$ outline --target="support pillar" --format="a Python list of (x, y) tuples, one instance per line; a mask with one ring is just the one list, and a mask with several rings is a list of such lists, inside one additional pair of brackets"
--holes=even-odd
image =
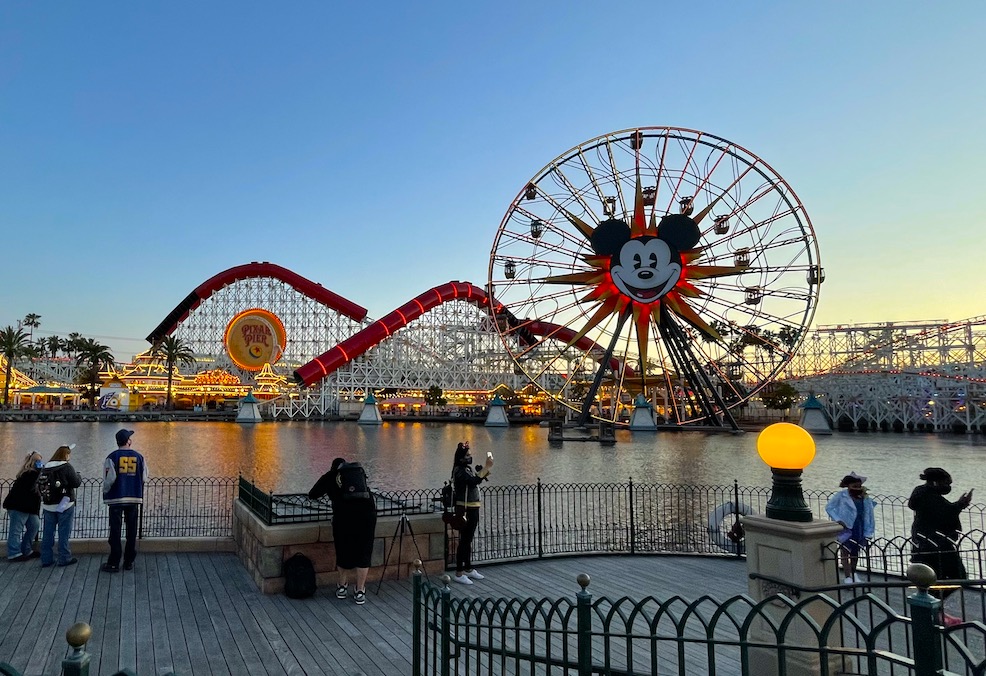
[[(745, 532), (748, 574), (755, 573), (785, 581), (785, 584), (749, 578), (749, 594), (756, 602), (776, 594), (783, 594), (797, 601), (799, 593), (796, 588), (837, 585), (837, 569), (821, 559), (824, 547), (833, 541), (842, 528), (839, 524), (829, 521), (794, 522), (754, 515), (741, 517)], [(812, 676), (822, 673), (817, 638), (805, 627), (794, 621), (789, 626), (783, 638), (786, 645), (806, 645), (814, 648), (812, 652), (786, 651), (784, 655), (787, 676)], [(779, 654), (776, 649), (756, 648), (751, 650), (751, 673), (766, 676), (779, 674)], [(768, 628), (765, 622), (759, 620), (751, 629), (751, 639), (758, 641), (776, 641), (775, 632)], [(771, 603), (764, 607), (764, 612), (776, 625), (789, 613), (787, 607), (778, 603)], [(831, 615), (829, 608), (819, 605), (802, 611), (820, 625)], [(841, 673), (843, 667), (841, 655), (828, 656), (829, 673)]]

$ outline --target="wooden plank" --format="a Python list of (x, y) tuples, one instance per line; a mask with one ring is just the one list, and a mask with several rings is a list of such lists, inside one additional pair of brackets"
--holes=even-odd
[[(31, 674), (57, 674), (66, 649), (64, 630), (75, 621), (86, 621), (93, 627), (90, 674), (107, 674), (126, 666), (143, 675), (173, 671), (180, 676), (220, 673), (281, 674), (390, 674), (411, 672), (411, 580), (389, 581), (369, 584), (365, 606), (335, 599), (333, 586), (319, 590), (314, 598), (300, 601), (261, 594), (233, 554), (141, 554), (134, 570), (113, 574), (99, 573), (100, 557), (82, 555), (77, 566), (39, 570), (38, 564), (0, 564), (0, 658)], [(488, 578), (470, 586), (451, 584), (454, 599), (566, 597), (575, 601), (578, 573), (590, 574), (593, 598), (643, 597), (646, 591), (661, 599), (678, 594), (692, 600), (713, 589), (719, 599), (747, 591), (745, 562), (727, 558), (598, 556), (488, 565), (481, 569)], [(734, 673), (735, 651), (724, 650), (717, 666), (720, 673)], [(698, 642), (683, 649), (693, 664), (702, 664), (706, 649)], [(677, 659), (678, 647), (671, 643), (660, 649), (660, 661)], [(532, 645), (560, 647), (560, 638), (536, 637)], [(500, 660), (480, 659), (501, 674)], [(644, 655), (646, 650), (634, 648), (635, 654)]]
[[(188, 647), (185, 640), (185, 633), (182, 623), (181, 612), (175, 588), (171, 582), (172, 578), (172, 563), (171, 554), (154, 555), (157, 565), (159, 590), (161, 594), (164, 607), (164, 623), (169, 628), (168, 636), (174, 672), (181, 676), (192, 673), (191, 660)], [(161, 623), (155, 618), (156, 625)]]
[(230, 575), (243, 574), (227, 565), (228, 560), (218, 557), (195, 557), (201, 569), (200, 574), (213, 595), (219, 617), (213, 617), (214, 622), (222, 622), (226, 631), (223, 634), (223, 627), (217, 627), (217, 633), (222, 634), (221, 639), (222, 649), (231, 673), (256, 674), (266, 674), (267, 672), (252, 642), (243, 638), (247, 633), (242, 621), (230, 594), (226, 581)]
[(149, 575), (152, 571), (148, 570), (147, 561), (138, 555), (133, 571), (123, 571), (124, 574), (133, 580), (135, 587), (134, 599), (135, 603), (133, 638), (136, 655), (136, 674), (155, 674), (155, 641), (153, 621), (154, 614), (151, 606), (152, 586), (156, 582), (156, 578)]

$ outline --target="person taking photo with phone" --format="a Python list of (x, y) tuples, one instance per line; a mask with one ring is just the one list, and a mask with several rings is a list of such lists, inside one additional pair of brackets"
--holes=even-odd
[[(914, 513), (912, 528), (912, 562), (926, 564), (934, 570), (938, 580), (958, 580), (967, 579), (967, 574), (959, 554), (957, 540), (962, 529), (959, 514), (971, 504), (973, 489), (963, 494), (954, 503), (944, 498), (952, 491), (952, 476), (940, 467), (928, 467), (919, 477), (926, 482), (914, 488), (907, 504)], [(954, 587), (950, 589), (932, 589), (931, 593), (943, 600), (954, 591)], [(944, 614), (944, 622), (949, 625), (957, 624), (962, 619)]]
[(479, 511), (482, 503), (478, 486), (483, 480), (487, 479), (494, 463), (492, 453), (487, 453), (485, 464), (474, 471), (470, 445), (467, 441), (458, 443), (454, 456), (452, 479), (454, 494), (454, 506), (456, 514), (465, 517), (465, 524), (459, 532), (459, 541), (456, 553), (456, 572), (452, 580), (461, 584), (472, 585), (474, 580), (480, 580), (486, 578), (474, 568), (471, 562), (472, 542), (479, 523)]

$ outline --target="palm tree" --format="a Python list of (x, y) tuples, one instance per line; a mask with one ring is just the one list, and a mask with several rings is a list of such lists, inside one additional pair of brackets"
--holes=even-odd
[(168, 374), (166, 408), (170, 410), (172, 406), (172, 386), (175, 367), (180, 365), (191, 366), (196, 363), (195, 355), (189, 344), (181, 338), (170, 335), (167, 335), (152, 348), (151, 355), (156, 362), (164, 363)]
[(33, 341), (33, 329), (40, 326), (41, 315), (31, 313), (26, 315), (21, 325), (28, 327), (30, 329), (29, 334), (29, 339)]
[(28, 335), (21, 329), (8, 326), (0, 331), (0, 351), (6, 359), (5, 382), (3, 396), (3, 404), (5, 408), (9, 408), (9, 391), (11, 380), (14, 360), (21, 355), (24, 349), (28, 346), (29, 340)]
[(80, 376), (84, 376), (89, 386), (89, 398), (91, 407), (95, 406), (96, 388), (99, 378), (99, 372), (101, 368), (112, 368), (116, 363), (109, 347), (89, 338), (81, 338), (78, 344), (78, 351), (76, 357), (76, 364), (80, 371)]
[(75, 355), (78, 353), (81, 344), (84, 339), (79, 332), (71, 332), (62, 347), (65, 351), (67, 355)]
[(64, 347), (64, 342), (58, 335), (53, 335), (45, 339), (44, 343), (53, 359), (57, 357), (57, 352)]

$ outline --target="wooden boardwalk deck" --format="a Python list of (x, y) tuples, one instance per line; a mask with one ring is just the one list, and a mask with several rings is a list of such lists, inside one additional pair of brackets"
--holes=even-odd
[[(0, 661), (8, 662), (28, 676), (58, 674), (66, 651), (65, 630), (79, 620), (90, 624), (94, 633), (87, 648), (92, 658), (91, 675), (108, 675), (126, 666), (141, 676), (173, 672), (179, 676), (223, 674), (341, 674), (390, 675), (411, 673), (411, 580), (391, 581), (370, 584), (365, 606), (335, 599), (333, 589), (323, 588), (313, 598), (299, 601), (259, 593), (234, 554), (166, 554), (139, 555), (135, 569), (117, 574), (100, 573), (101, 558), (82, 554), (76, 566), (41, 569), (37, 560), (13, 564), (0, 561)], [(691, 599), (706, 593), (723, 598), (747, 591), (745, 560), (711, 558), (598, 556), (504, 564), (482, 568), (489, 578), (472, 586), (452, 585), (456, 596), (574, 597), (579, 588), (575, 576), (584, 572), (591, 576), (590, 592), (611, 597), (678, 594)]]

